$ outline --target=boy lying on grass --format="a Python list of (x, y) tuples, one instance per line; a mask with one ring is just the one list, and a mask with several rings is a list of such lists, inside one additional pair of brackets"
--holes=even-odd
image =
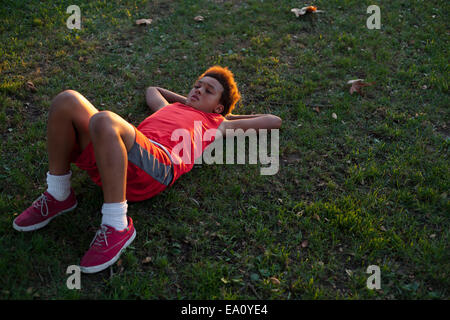
[[(194, 122), (201, 121), (201, 130), (215, 130), (224, 137), (229, 129), (273, 129), (281, 127), (281, 118), (270, 114), (254, 115), (232, 115), (231, 113), (240, 95), (232, 73), (229, 69), (218, 66), (213, 66), (200, 76), (186, 98), (162, 88), (150, 87), (146, 89), (146, 102), (154, 113), (148, 117), (136, 128), (118, 115), (109, 111), (99, 111), (81, 94), (72, 90), (67, 90), (58, 94), (52, 101), (49, 113), (47, 131), (48, 155), (47, 190), (27, 209), (14, 220), (13, 227), (19, 231), (33, 231), (46, 226), (52, 219), (61, 214), (75, 209), (77, 201), (70, 182), (71, 176), (70, 164), (74, 163), (80, 168), (87, 171), (92, 180), (102, 188), (104, 203), (101, 209), (102, 217), (101, 225), (92, 242), (89, 249), (81, 260), (80, 266), (81, 272), (90, 273), (102, 271), (117, 261), (122, 251), (134, 240), (136, 233), (132, 219), (127, 216), (127, 201), (141, 201), (155, 196), (171, 185), (182, 175), (192, 169), (195, 161), (186, 161), (171, 152), (178, 142), (171, 139), (173, 131), (181, 128), (189, 131), (192, 139), (194, 135)], [(193, 140), (190, 160), (201, 151), (200, 155), (213, 140), (197, 142)]]

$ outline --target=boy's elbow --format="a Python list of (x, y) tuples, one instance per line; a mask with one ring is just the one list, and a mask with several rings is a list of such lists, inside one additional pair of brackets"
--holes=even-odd
[(156, 86), (150, 86), (146, 88), (145, 91), (146, 93), (149, 92), (159, 91), (160, 87)]
[(274, 129), (275, 127), (276, 129), (280, 128), (282, 123), (282, 119), (281, 118), (277, 116), (273, 116)]

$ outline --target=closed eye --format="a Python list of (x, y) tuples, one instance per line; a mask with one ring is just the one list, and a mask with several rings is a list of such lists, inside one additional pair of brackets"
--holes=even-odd
[[(214, 92), (210, 91), (212, 90), (206, 89), (206, 91), (208, 94), (212, 94)], [(194, 88), (197, 89), (201, 87), (200, 85), (195, 85)]]

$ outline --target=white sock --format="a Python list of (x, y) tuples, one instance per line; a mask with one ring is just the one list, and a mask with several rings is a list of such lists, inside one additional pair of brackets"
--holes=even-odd
[(70, 194), (71, 186), (70, 181), (72, 174), (71, 170), (69, 173), (64, 175), (52, 175), (47, 171), (47, 183), (48, 187), (47, 192), (49, 192), (55, 199), (59, 201), (63, 201), (67, 199)]
[(101, 210), (102, 214), (102, 223), (110, 226), (114, 228), (119, 231), (123, 230), (128, 226), (127, 215), (127, 209), (128, 207), (126, 199), (124, 202), (114, 203), (104, 203)]

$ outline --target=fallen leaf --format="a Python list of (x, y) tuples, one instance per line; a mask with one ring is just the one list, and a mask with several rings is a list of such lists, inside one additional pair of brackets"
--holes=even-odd
[(280, 283), (280, 280), (275, 277), (270, 277), (269, 280), (270, 280), (272, 284), (279, 285), (280, 285), (281, 281)]
[(136, 24), (139, 25), (148, 25), (152, 23), (152, 19), (138, 19), (137, 21), (136, 19)]
[(303, 242), (302, 240), (301, 247), (304, 248), (308, 247), (309, 243), (308, 240), (304, 240)]
[(29, 80), (26, 84), (27, 89), (32, 92), (36, 92), (37, 90), (37, 89), (34, 84), (34, 83), (30, 81)]
[(142, 260), (142, 264), (146, 264), (151, 262), (152, 260), (152, 258), (148, 256), (147, 258), (146, 256), (146, 258)]
[(332, 113), (332, 118), (337, 119), (337, 117), (336, 113)]
[(198, 22), (200, 22), (204, 21), (204, 17), (200, 15), (195, 17), (194, 16), (194, 20)]
[(356, 80), (351, 80), (347, 82), (347, 84), (351, 84), (350, 90), (350, 94), (352, 94), (355, 92), (362, 94), (362, 87), (370, 86), (374, 84), (375, 82), (366, 83), (365, 84), (364, 79), (354, 79)]
[(189, 199), (199, 207), (200, 207), (200, 203), (195, 199), (191, 197)]
[(292, 8), (291, 11), (292, 12), (298, 17), (304, 15), (308, 13), (315, 13), (324, 12), (321, 10), (317, 10), (317, 7), (313, 6), (306, 6), (308, 7), (303, 7), (299, 9), (300, 8)]
[(292, 8), (291, 11), (292, 12), (296, 15), (297, 18), (302, 15), (305, 15), (306, 14), (306, 10), (297, 8)]
[(314, 110), (315, 111), (318, 113), (320, 113), (320, 108), (319, 107), (315, 107)]
[(353, 271), (349, 269), (346, 269), (345, 272), (351, 277), (353, 275)]

